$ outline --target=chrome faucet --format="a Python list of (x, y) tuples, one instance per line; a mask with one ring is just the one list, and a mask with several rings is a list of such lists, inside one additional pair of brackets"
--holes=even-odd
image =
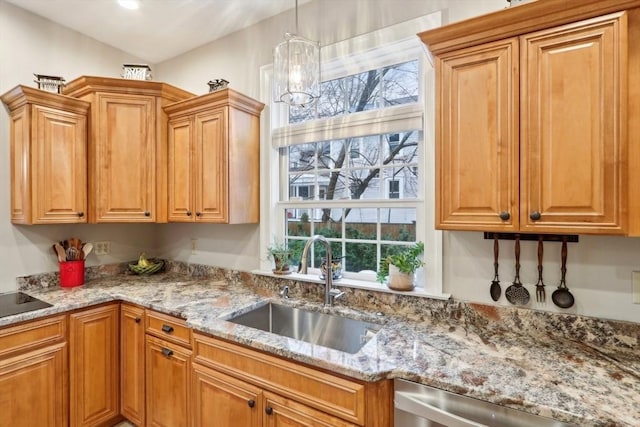
[(314, 235), (306, 243), (303, 250), (298, 271), (301, 274), (307, 274), (307, 262), (308, 252), (311, 244), (317, 241), (325, 244), (327, 261), (326, 263), (327, 267), (325, 274), (325, 291), (324, 304), (327, 305), (332, 306), (335, 299), (339, 298), (345, 293), (333, 287), (332, 280), (333, 273), (332, 268), (332, 257), (330, 243), (323, 235)]

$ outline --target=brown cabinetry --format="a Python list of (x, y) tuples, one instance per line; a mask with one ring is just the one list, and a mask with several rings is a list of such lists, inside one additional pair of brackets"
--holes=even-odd
[(637, 19), (637, 11), (616, 11), (616, 2), (587, 0), (578, 8), (558, 0), (531, 3), (425, 32), (420, 35), (435, 56), (436, 80), (436, 226), (441, 229), (599, 234), (624, 234), (629, 232), (627, 138), (627, 97), (628, 63), (638, 63), (628, 50), (629, 30)]
[(130, 421), (138, 426), (145, 426), (145, 341), (144, 308), (124, 303), (121, 305), (120, 320), (120, 385), (121, 413)]
[(69, 367), (70, 389), (71, 426), (94, 426), (101, 425), (119, 419), (119, 303), (79, 311), (69, 315), (69, 332), (70, 362)]
[(63, 427), (68, 425), (67, 347), (65, 340), (66, 334), (66, 316), (56, 316), (0, 329), (0, 427), (28, 427), (32, 426), (53, 427)]
[(67, 84), (64, 90), (65, 94), (88, 101), (91, 105), (91, 122), (89, 136), (89, 222), (166, 222), (166, 130), (167, 120), (161, 106), (194, 96), (187, 92), (163, 83), (122, 79), (83, 76)]
[(80, 100), (23, 86), (18, 86), (0, 97), (10, 110), (10, 153), (11, 221), (17, 224), (42, 224), (87, 223), (87, 153), (86, 155), (88, 103)]
[(265, 105), (230, 89), (219, 91), (166, 106), (164, 110), (169, 114), (168, 137), (168, 220), (172, 222), (253, 223), (259, 221), (259, 115)]
[(388, 380), (375, 383), (362, 383), (330, 374), (237, 345), (199, 334), (194, 334), (194, 400), (195, 426), (209, 426), (214, 419), (217, 427), (235, 426), (238, 419), (245, 420), (247, 426), (365, 426), (374, 427), (391, 425), (391, 404), (392, 385)]
[(147, 310), (146, 315), (146, 355), (145, 359), (146, 367), (146, 412), (147, 426), (186, 427), (191, 426), (191, 373), (191, 331), (185, 324), (183, 320), (174, 318), (163, 314)]

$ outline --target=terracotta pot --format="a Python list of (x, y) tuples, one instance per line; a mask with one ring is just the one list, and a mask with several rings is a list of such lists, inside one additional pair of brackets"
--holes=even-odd
[(393, 290), (400, 291), (410, 291), (414, 289), (414, 274), (401, 273), (395, 265), (391, 264), (389, 266), (389, 272), (388, 287)]

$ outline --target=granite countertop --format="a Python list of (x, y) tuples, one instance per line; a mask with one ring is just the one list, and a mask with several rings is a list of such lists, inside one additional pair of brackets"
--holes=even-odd
[[(22, 291), (54, 305), (46, 309), (0, 318), (0, 326), (116, 300), (126, 301), (182, 318), (195, 330), (365, 381), (374, 381), (385, 378), (403, 378), (584, 427), (625, 426), (640, 427), (640, 325), (621, 322), (614, 327), (598, 319), (552, 316), (529, 310), (505, 310), (494, 307), (459, 303), (430, 302), (426, 299), (396, 299), (392, 305), (369, 301), (368, 307), (355, 305), (356, 297), (349, 294), (334, 308), (325, 308), (302, 292), (287, 301), (279, 297), (276, 286), (244, 285), (250, 275), (236, 281), (223, 278), (198, 277), (182, 272), (171, 272), (146, 277), (118, 274), (94, 279), (77, 288), (41, 288), (30, 286)], [(350, 354), (237, 325), (223, 320), (264, 303), (276, 300), (281, 303), (348, 316), (383, 324), (383, 328), (357, 354)], [(383, 311), (385, 316), (377, 316), (376, 311)]]

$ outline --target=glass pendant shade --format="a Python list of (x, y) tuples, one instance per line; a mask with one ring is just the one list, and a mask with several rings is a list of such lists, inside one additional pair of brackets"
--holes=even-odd
[(274, 83), (273, 87), (274, 101), (296, 106), (307, 106), (314, 103), (320, 95), (320, 44), (290, 33), (285, 33), (285, 40), (274, 49)]

